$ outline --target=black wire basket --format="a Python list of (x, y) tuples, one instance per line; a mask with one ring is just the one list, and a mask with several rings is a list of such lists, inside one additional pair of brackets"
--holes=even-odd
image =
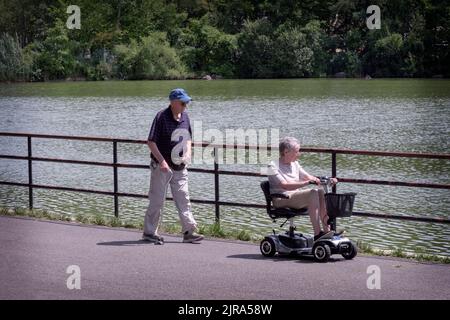
[(345, 193), (341, 194), (333, 193), (329, 193), (325, 195), (326, 202), (327, 208), (327, 213), (330, 218), (341, 217), (351, 217), (356, 193)]

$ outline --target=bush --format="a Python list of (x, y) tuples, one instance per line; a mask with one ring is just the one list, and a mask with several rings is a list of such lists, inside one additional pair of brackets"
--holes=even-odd
[[(322, 44), (323, 40), (320, 34), (320, 27), (318, 22), (309, 23), (302, 29), (292, 26), (288, 23), (275, 29), (267, 19), (260, 19), (255, 21), (246, 21), (241, 33), (238, 36), (238, 57), (237, 70), (239, 76), (247, 78), (268, 78), (279, 77), (283, 78), (304, 77), (315, 74), (314, 66), (322, 64), (326, 57), (326, 53), (322, 48)], [(317, 68), (317, 75), (324, 72)]]
[(67, 33), (67, 29), (61, 20), (58, 19), (53, 27), (48, 30), (47, 36), (43, 42), (35, 43), (32, 47), (35, 52), (36, 58), (35, 64), (34, 66), (35, 70), (40, 70), (41, 76), (43, 80), (54, 79), (64, 79), (74, 73), (76, 65), (76, 61), (72, 51), (74, 44), (69, 39)]
[(110, 217), (107, 222), (106, 225), (113, 227), (121, 227), (122, 225), (122, 220), (121, 222), (120, 218), (116, 217)]
[(15, 81), (20, 80), (22, 81), (30, 79), (32, 61), (29, 56), (25, 55), (23, 51), (17, 38), (5, 33), (0, 34), (0, 81)]
[(254, 21), (245, 21), (243, 28), (237, 39), (238, 51), (237, 72), (240, 77), (249, 78), (268, 78), (273, 77), (273, 71), (272, 62), (274, 57), (273, 42), (272, 38), (274, 30), (272, 24), (266, 19), (261, 19)]
[(77, 214), (75, 217), (76, 221), (77, 221), (81, 223), (88, 224), (90, 221), (89, 217), (85, 215), (81, 214)]
[(377, 71), (375, 75), (380, 77), (391, 76), (401, 76), (401, 69), (403, 61), (402, 56), (403, 42), (402, 35), (394, 33), (378, 40), (375, 44), (375, 55), (376, 59)]
[(117, 69), (116, 73), (119, 78), (132, 79), (182, 79), (186, 77), (186, 72), (175, 50), (169, 46), (165, 33), (158, 32), (142, 39), (141, 44), (134, 40), (131, 41), (130, 45), (119, 45), (115, 46), (114, 51), (117, 57)]
[(99, 214), (95, 214), (92, 218), (92, 223), (97, 225), (104, 226), (106, 225), (106, 221), (104, 217), (103, 216)]
[(123, 227), (126, 228), (137, 228), (136, 223), (130, 220), (125, 220), (127, 221), (123, 222)]
[(111, 79), (113, 74), (112, 69), (112, 65), (109, 63), (101, 61), (100, 63), (95, 66), (92, 77), (90, 78), (93, 80), (107, 80)]
[(313, 73), (313, 69), (314, 53), (312, 49), (307, 46), (306, 35), (296, 28), (290, 28), (286, 29), (282, 27), (277, 30), (275, 34), (274, 49), (274, 53), (273, 74), (277, 77), (289, 78), (298, 77), (304, 77)]
[(14, 214), (18, 216), (26, 216), (28, 212), (28, 209), (23, 208), (19, 207), (14, 207)]
[(13, 213), (14, 212), (10, 210), (6, 207), (0, 207), (0, 215), (12, 215)]
[(327, 71), (327, 65), (329, 61), (329, 54), (326, 49), (328, 37), (323, 31), (320, 21), (316, 20), (313, 20), (309, 22), (302, 28), (300, 30), (305, 36), (305, 42), (309, 49), (311, 49), (313, 53), (312, 62), (312, 76), (322, 76), (326, 75)]
[(236, 237), (238, 240), (245, 241), (250, 241), (251, 239), (251, 233), (250, 235), (249, 231), (245, 230), (241, 230), (237, 235)]
[(333, 75), (340, 72), (344, 72), (347, 77), (361, 77), (361, 61), (357, 53), (350, 51), (346, 51), (344, 52), (339, 52), (334, 54), (331, 59), (328, 66), (329, 68), (329, 74)]
[(353, 77), (361, 77), (361, 73), (362, 67), (360, 58), (358, 54), (354, 52), (347, 51), (346, 54), (346, 66), (345, 71), (346, 69), (346, 74)]
[(208, 24), (206, 16), (200, 20), (194, 19), (191, 20), (189, 26), (183, 32), (178, 42), (178, 48), (180, 48), (182, 53), (182, 59), (191, 70), (197, 73), (203, 73), (220, 75), (224, 77), (233, 77), (235, 73), (235, 59), (237, 51), (237, 47), (236, 36), (227, 34)]

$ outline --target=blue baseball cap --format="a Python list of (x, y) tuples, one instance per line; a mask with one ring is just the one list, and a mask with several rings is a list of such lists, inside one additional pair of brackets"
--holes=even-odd
[(169, 95), (169, 100), (179, 100), (186, 103), (189, 103), (192, 99), (186, 92), (184, 89), (180, 88), (176, 88), (171, 91)]

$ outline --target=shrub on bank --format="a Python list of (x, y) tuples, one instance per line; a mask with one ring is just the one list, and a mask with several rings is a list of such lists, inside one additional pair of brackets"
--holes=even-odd
[(17, 37), (14, 37), (6, 33), (2, 33), (0, 36), (0, 81), (25, 81), (30, 79), (31, 71), (32, 60), (30, 60), (30, 55), (27, 55), (21, 47)]
[(43, 42), (37, 42), (32, 45), (36, 56), (34, 63), (34, 68), (41, 70), (43, 80), (47, 80), (64, 79), (74, 74), (76, 66), (76, 60), (73, 51), (73, 42), (69, 40), (67, 33), (67, 29), (63, 22), (58, 19), (54, 26), (48, 30), (47, 36)]
[(122, 44), (114, 46), (114, 52), (116, 56), (116, 74), (126, 79), (140, 80), (141, 79), (182, 79), (186, 77), (187, 73), (174, 48), (170, 47), (169, 43), (167, 42), (165, 33), (158, 32), (144, 38), (139, 42), (133, 39), (129, 45)]

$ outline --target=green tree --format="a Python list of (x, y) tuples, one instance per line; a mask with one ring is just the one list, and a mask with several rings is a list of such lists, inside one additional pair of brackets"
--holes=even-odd
[(239, 53), (237, 66), (239, 75), (243, 77), (258, 78), (283, 77), (281, 78), (304, 77), (320, 73), (320, 68), (315, 71), (314, 67), (322, 64), (327, 58), (327, 54), (322, 48), (324, 40), (321, 34), (319, 21), (314, 21), (301, 28), (295, 26), (291, 23), (284, 24), (275, 29), (268, 19), (260, 19), (252, 22), (248, 20), (244, 26), (243, 30), (238, 37), (238, 45)]
[(237, 73), (240, 77), (249, 78), (270, 78), (274, 76), (272, 67), (274, 56), (274, 45), (272, 37), (274, 32), (272, 24), (266, 19), (262, 19), (254, 21), (246, 21), (242, 30), (238, 37), (237, 44), (238, 42)]
[(276, 31), (273, 45), (274, 55), (272, 65), (272, 74), (276, 77), (289, 78), (310, 76), (313, 72), (314, 51), (307, 46), (306, 35), (296, 28), (287, 28), (281, 27)]
[(324, 24), (323, 22), (316, 20), (312, 20), (299, 30), (306, 36), (305, 41), (308, 48), (312, 50), (313, 53), (312, 70), (308, 73), (313, 76), (325, 76), (327, 71), (327, 64), (330, 60), (329, 53), (327, 50), (327, 45), (328, 37), (324, 34), (322, 24)]
[(119, 78), (132, 79), (181, 79), (186, 77), (187, 73), (174, 48), (170, 47), (165, 33), (157, 32), (150, 35), (142, 39), (140, 43), (132, 39), (130, 45), (117, 45), (114, 50), (117, 57), (117, 74)]
[(21, 47), (18, 39), (6, 33), (0, 34), (0, 81), (7, 81), (26, 80), (30, 79), (31, 70), (32, 62), (29, 55), (25, 54)]
[[(430, 0), (379, 0), (372, 2), (365, 0), (316, 0), (312, 1), (266, 0), (78, 0), (74, 3), (70, 0), (17, 1), (13, 0), (0, 0), (0, 32), (12, 35), (19, 42), (24, 61), (33, 62), (30, 79), (42, 78), (57, 79), (84, 73), (89, 79), (109, 79), (118, 69), (114, 55), (116, 46), (142, 47), (142, 40), (158, 32), (166, 33), (164, 48), (174, 48), (191, 71), (197, 73), (215, 73), (230, 77), (262, 78), (275, 77), (322, 76), (344, 71), (348, 76), (370, 75), (388, 77), (395, 76), (414, 77), (439, 75), (450, 76), (450, 1)], [(78, 5), (81, 10), (81, 30), (69, 30), (57, 26), (57, 20), (63, 26), (68, 18), (67, 7), (72, 4)], [(381, 9), (381, 30), (369, 30), (366, 26), (366, 8), (371, 4), (377, 4)], [(20, 78), (21, 70), (16, 70), (15, 74)], [(127, 76), (136, 77), (136, 72)]]
[(182, 52), (183, 60), (189, 68), (195, 72), (200, 73), (216, 74), (226, 77), (232, 77), (235, 73), (235, 58), (237, 50), (237, 45), (236, 36), (223, 33), (216, 28), (208, 24), (207, 16), (199, 20), (193, 19), (190, 21), (189, 25), (182, 34), (179, 41), (178, 46)]
[(403, 62), (402, 51), (403, 53), (403, 40), (401, 35), (397, 33), (394, 33), (389, 35), (378, 40), (375, 44), (375, 54), (377, 69), (375, 75), (379, 77), (401, 76), (401, 69)]
[(58, 19), (53, 27), (48, 30), (46, 38), (42, 43), (38, 42), (32, 48), (37, 51), (36, 66), (38, 69), (42, 70), (43, 80), (53, 79), (63, 79), (72, 75), (75, 70), (76, 64), (76, 60), (72, 53), (73, 45), (69, 39), (67, 33), (67, 29), (64, 23)]
[(242, 31), (242, 28), (245, 28), (245, 20), (252, 20), (256, 18), (255, 13), (255, 1), (249, 0), (212, 0), (210, 3), (210, 17), (213, 24), (215, 26), (226, 33), (236, 34)]
[(49, 9), (51, 6), (56, 4), (57, 0), (40, 0), (42, 1), (24, 0), (19, 1), (11, 0), (0, 0), (0, 32), (8, 33), (17, 37), (19, 44), (23, 47), (37, 39), (42, 40), (45, 36), (46, 31), (54, 22), (50, 14)]
[(425, 24), (424, 37), (423, 41), (424, 45), (424, 68), (426, 76), (439, 75), (450, 77), (450, 5), (449, 1), (429, 0), (431, 1), (427, 1), (426, 10), (424, 10)]

